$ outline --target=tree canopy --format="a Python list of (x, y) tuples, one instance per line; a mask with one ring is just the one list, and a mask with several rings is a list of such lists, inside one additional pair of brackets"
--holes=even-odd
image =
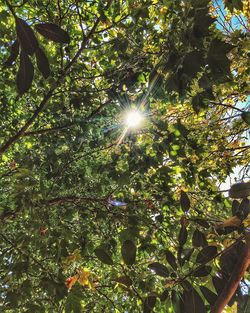
[[(123, 313), (128, 312), (170, 312), (191, 313), (224, 312), (247, 312), (250, 306), (248, 302), (250, 250), (250, 228), (249, 137), (250, 113), (247, 103), (249, 92), (249, 1), (219, 0), (62, 0), (52, 1), (30, 0), (5, 0), (0, 3), (0, 110), (1, 114), (0, 135), (0, 309), (7, 313), (18, 312), (54, 313), (103, 312)], [(221, 185), (234, 171), (236, 167), (240, 169), (238, 185), (228, 186), (229, 193), (222, 190)], [(126, 121), (128, 112), (137, 112), (140, 124), (136, 127)]]

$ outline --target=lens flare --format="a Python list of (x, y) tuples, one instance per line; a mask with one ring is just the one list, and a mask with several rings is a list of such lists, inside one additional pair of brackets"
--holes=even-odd
[(135, 128), (139, 127), (141, 123), (143, 118), (141, 113), (137, 110), (133, 110), (128, 112), (125, 118), (125, 125), (129, 128)]

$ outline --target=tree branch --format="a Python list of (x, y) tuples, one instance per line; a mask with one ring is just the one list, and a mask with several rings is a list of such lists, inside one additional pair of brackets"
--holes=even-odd
[(239, 260), (234, 269), (229, 280), (227, 285), (224, 288), (221, 294), (220, 294), (211, 311), (211, 313), (221, 313), (230, 300), (234, 294), (244, 274), (248, 268), (250, 264), (250, 234), (249, 232), (246, 236), (246, 243), (245, 248), (242, 254), (239, 258)]
[[(40, 129), (38, 130), (25, 132), (22, 136), (28, 136), (41, 135), (53, 132), (55, 132), (67, 129), (74, 126), (76, 124), (72, 122), (73, 123), (71, 123), (67, 125), (57, 126), (50, 128)], [(83, 122), (88, 122), (95, 116), (109, 103), (110, 103), (110, 100), (108, 100), (103, 103), (102, 103), (94, 110), (87, 116)]]
[(103, 198), (87, 197), (68, 196), (67, 196), (63, 197), (59, 197), (50, 199), (45, 202), (48, 204), (59, 204), (65, 202), (79, 202), (81, 201), (92, 202), (107, 203), (107, 199)]

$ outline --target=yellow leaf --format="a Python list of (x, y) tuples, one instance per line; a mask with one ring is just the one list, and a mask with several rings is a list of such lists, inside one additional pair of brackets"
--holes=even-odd
[(91, 273), (88, 269), (84, 268), (78, 270), (78, 282), (83, 286), (90, 286), (89, 277), (91, 274)]

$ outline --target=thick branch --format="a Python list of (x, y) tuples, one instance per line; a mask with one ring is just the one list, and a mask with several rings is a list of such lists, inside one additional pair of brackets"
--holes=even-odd
[(228, 283), (224, 288), (221, 294), (220, 294), (211, 311), (211, 313), (221, 313), (230, 300), (234, 294), (244, 274), (248, 268), (250, 264), (250, 234), (249, 232), (246, 236), (246, 245), (244, 250), (242, 254), (239, 258), (239, 260), (234, 269), (232, 273)]

